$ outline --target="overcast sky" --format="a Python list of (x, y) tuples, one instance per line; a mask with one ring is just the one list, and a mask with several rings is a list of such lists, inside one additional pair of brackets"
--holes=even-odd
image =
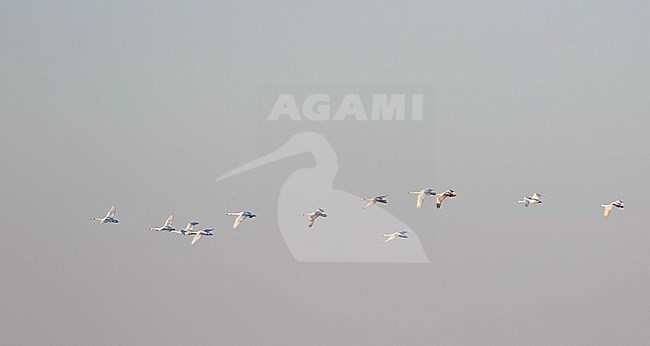
[[(520, 2), (341, 2), (271, 4), (265, 1), (220, 3), (38, 2), (0, 3), (0, 207), (4, 229), (0, 247), (0, 338), (4, 344), (442, 344), (451, 345), (646, 344), (650, 336), (650, 214), (645, 197), (649, 193), (650, 5), (642, 1), (616, 1), (524, 4)], [(299, 262), (289, 249), (278, 216), (280, 191), (294, 171), (315, 166), (315, 157), (302, 153), (222, 181), (214, 179), (283, 145), (294, 133), (316, 132), (328, 139), (339, 161), (333, 188), (357, 196), (388, 192), (390, 204), (384, 208), (417, 232), (417, 238), (390, 243), (389, 252), (419, 240), (431, 264), (330, 263)], [(273, 99), (284, 90), (304, 96), (311, 93), (423, 93), (425, 101), (423, 122), (267, 122)], [(215, 229), (215, 235), (190, 247), (188, 238), (148, 231), (174, 212), (178, 228), (193, 220)], [(427, 186), (458, 191), (459, 195), (436, 211), (431, 199), (418, 211), (407, 192)], [(260, 217), (231, 231), (232, 218), (224, 213), (243, 209), (255, 211)], [(115, 203), (120, 225), (98, 225), (87, 218), (104, 214)], [(627, 208), (603, 220), (600, 205), (621, 198)], [(546, 196), (544, 204), (525, 209), (515, 201), (536, 191)]]

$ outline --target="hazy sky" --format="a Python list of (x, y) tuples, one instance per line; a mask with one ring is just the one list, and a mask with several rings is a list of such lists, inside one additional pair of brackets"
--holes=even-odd
[[(451, 345), (646, 344), (650, 336), (650, 214), (645, 197), (650, 190), (648, 157), (650, 118), (650, 6), (647, 2), (591, 1), (527, 4), (519, 2), (325, 2), (321, 4), (249, 2), (152, 3), (67, 1), (0, 3), (0, 208), (5, 226), (0, 246), (0, 340), (5, 344), (440, 344)], [(292, 134), (307, 130), (327, 135), (337, 153), (339, 170), (333, 187), (357, 195), (387, 192), (394, 196), (388, 208), (415, 229), (431, 264), (297, 263), (281, 236), (276, 213), (280, 186), (295, 169), (314, 166), (314, 159), (305, 153), (217, 183), (217, 177), (282, 145)], [(426, 97), (425, 119), (421, 124), (325, 123), (268, 123), (266, 102), (285, 87), (293, 92), (324, 92), (421, 90)], [(217, 228), (214, 237), (189, 247), (189, 239), (147, 231), (160, 225), (172, 211), (179, 227), (192, 220)], [(460, 195), (437, 212), (431, 202), (419, 211), (405, 192), (427, 186), (456, 189)], [(233, 232), (226, 212), (247, 208), (261, 216)], [(104, 214), (115, 203), (120, 225), (98, 225), (87, 218)], [(627, 208), (603, 220), (600, 205), (620, 197)], [(536, 191), (547, 197), (543, 205), (525, 209), (515, 201)]]

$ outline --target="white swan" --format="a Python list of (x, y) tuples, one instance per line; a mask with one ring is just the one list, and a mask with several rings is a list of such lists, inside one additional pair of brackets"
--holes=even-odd
[(95, 221), (99, 221), (99, 224), (115, 223), (119, 223), (119, 220), (114, 217), (116, 212), (116, 207), (113, 205), (110, 209), (105, 217), (91, 217), (90, 220)]
[(409, 192), (409, 194), (413, 195), (417, 195), (416, 209), (417, 208), (421, 208), (423, 201), (428, 197), (435, 196), (436, 194), (434, 190), (430, 188), (425, 188), (420, 191), (414, 192)]
[(384, 242), (385, 243), (387, 243), (395, 239), (399, 238), (404, 239), (408, 239), (407, 232), (408, 234), (408, 230), (404, 230), (396, 232), (389, 234), (385, 234), (382, 236), (387, 237)]
[(365, 209), (377, 203), (380, 203), (387, 204), (387, 200), (385, 198), (388, 196), (386, 195), (382, 195), (373, 197), (366, 198), (362, 198), (361, 201), (368, 201), (368, 203), (361, 209)]
[(617, 201), (612, 202), (609, 204), (604, 204), (600, 206), (604, 208), (604, 218), (607, 218), (612, 210), (615, 208), (620, 210), (624, 210), (624, 202), (619, 199), (615, 200)]
[(307, 216), (308, 223), (308, 227), (310, 227), (311, 228), (314, 224), (315, 220), (319, 217), (327, 217), (327, 214), (325, 214), (323, 209), (319, 208), (317, 210), (311, 213), (302, 213), (298, 215), (301, 216)]
[[(339, 168), (336, 153), (325, 137), (315, 132), (302, 132), (292, 136), (284, 145), (271, 153), (224, 174), (216, 180), (219, 181), (285, 158), (303, 153), (310, 153), (315, 158), (315, 165), (309, 168), (298, 168), (286, 179), (279, 192), (277, 208), (277, 216), (279, 229), (289, 250), (296, 260), (302, 262), (374, 262), (397, 263), (430, 263), (428, 258), (416, 234), (411, 232), (411, 241), (404, 245), (408, 250), (388, 254), (380, 243), (376, 245), (376, 229), (410, 229), (408, 225), (383, 208), (370, 208), (363, 210), (358, 207), (359, 197), (345, 191), (335, 189), (333, 185)], [(294, 216), (306, 205), (316, 205), (327, 206), (328, 213), (336, 216), (319, 225), (319, 232), (304, 232), (303, 220)]]
[(245, 220), (248, 218), (254, 218), (258, 216), (248, 211), (242, 211), (240, 212), (230, 212), (225, 215), (232, 216), (237, 216), (234, 223), (232, 228), (235, 229)]
[(149, 228), (150, 230), (155, 231), (165, 231), (170, 232), (176, 230), (174, 229), (176, 228), (172, 227), (174, 216), (172, 213), (167, 219), (162, 227), (153, 227)]
[(457, 193), (453, 190), (449, 189), (448, 190), (440, 194), (436, 194), (436, 208), (439, 209), (441, 208), (441, 205), (444, 200), (449, 197), (449, 198), (453, 198), (457, 197)]
[(527, 207), (531, 204), (541, 204), (542, 202), (541, 197), (543, 197), (539, 194), (535, 192), (532, 197), (526, 196), (525, 196), (523, 200), (518, 201), (518, 203), (522, 204), (522, 203)]

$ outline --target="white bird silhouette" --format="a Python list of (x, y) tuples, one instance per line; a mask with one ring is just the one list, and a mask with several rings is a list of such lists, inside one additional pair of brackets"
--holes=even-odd
[(409, 194), (413, 195), (417, 195), (416, 209), (417, 208), (421, 208), (423, 201), (428, 197), (435, 196), (436, 194), (434, 190), (430, 188), (426, 188), (422, 190), (415, 192), (409, 192)]
[(380, 203), (387, 204), (387, 200), (385, 198), (388, 196), (386, 195), (379, 195), (381, 196), (377, 196), (368, 198), (362, 198), (361, 201), (368, 201), (367, 205), (366, 205), (361, 209), (365, 209), (377, 203)]
[(173, 222), (174, 216), (172, 213), (167, 219), (162, 227), (153, 227), (149, 228), (150, 230), (155, 231), (165, 231), (170, 232), (175, 230), (176, 229), (172, 226)]
[(624, 210), (624, 202), (619, 199), (618, 199), (608, 204), (604, 204), (600, 206), (604, 208), (604, 218), (607, 218), (612, 210), (616, 208), (620, 210)]
[(439, 209), (441, 208), (441, 205), (444, 200), (449, 197), (449, 198), (453, 198), (457, 197), (457, 193), (453, 190), (449, 189), (448, 190), (440, 194), (436, 194), (436, 208)]
[(211, 228), (206, 228), (202, 230), (198, 231), (193, 228), (200, 223), (198, 222), (189, 222), (185, 229), (177, 230), (172, 230), (168, 232), (179, 234), (186, 236), (193, 236), (192, 240), (191, 245), (193, 245), (204, 236), (213, 236), (212, 231), (215, 229)]
[(408, 234), (408, 230), (404, 230), (396, 232), (389, 234), (385, 234), (382, 236), (387, 237), (384, 242), (385, 243), (387, 243), (398, 238), (404, 239), (408, 239), (407, 232)]
[(325, 214), (323, 209), (319, 208), (317, 210), (311, 213), (302, 213), (298, 215), (301, 216), (307, 216), (308, 223), (308, 227), (310, 227), (311, 228), (314, 224), (315, 220), (319, 217), (327, 217), (327, 214)]
[(169, 232), (178, 234), (183, 235), (195, 235), (192, 233), (196, 231), (194, 231), (195, 226), (199, 224), (199, 222), (189, 222), (185, 229), (175, 230), (177, 229), (171, 230)]
[(242, 211), (240, 212), (231, 212), (226, 214), (226, 215), (231, 216), (237, 216), (234, 223), (232, 228), (235, 229), (245, 220), (248, 218), (254, 218), (258, 216), (248, 211)]
[[(409, 249), (392, 253), (387, 253), (381, 243), (376, 245), (376, 229), (409, 229), (410, 227), (383, 208), (369, 208), (365, 210), (358, 208), (359, 197), (342, 190), (336, 190), (333, 185), (338, 171), (337, 155), (326, 138), (315, 132), (302, 132), (292, 136), (283, 146), (271, 153), (246, 164), (219, 177), (217, 181), (240, 174), (249, 170), (301, 153), (311, 153), (316, 164), (309, 168), (300, 168), (293, 171), (281, 187), (278, 197), (277, 211), (278, 225), (288, 249), (297, 261), (304, 262), (376, 262), (399, 263), (430, 263), (415, 232), (410, 234), (411, 241), (403, 245)], [(319, 225), (319, 232), (305, 232), (302, 219), (295, 217), (296, 210), (301, 210), (304, 205), (322, 205), (328, 207), (328, 214), (337, 216)]]
[(539, 194), (535, 192), (532, 197), (526, 196), (525, 196), (523, 200), (518, 201), (518, 203), (522, 203), (527, 207), (531, 204), (541, 204), (542, 202), (541, 197), (543, 197)]
[(110, 209), (105, 217), (91, 217), (90, 220), (95, 221), (99, 221), (99, 224), (115, 223), (119, 223), (119, 220), (114, 217), (116, 212), (116, 207), (113, 205)]
[(203, 237), (205, 236), (209, 237), (213, 236), (212, 230), (213, 231), (214, 229), (212, 228), (208, 228), (204, 229), (195, 233), (193, 238), (191, 242), (191, 245), (193, 245), (197, 242)]

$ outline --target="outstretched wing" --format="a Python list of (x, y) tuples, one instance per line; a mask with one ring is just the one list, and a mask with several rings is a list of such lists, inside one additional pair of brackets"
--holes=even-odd
[(309, 216), (308, 219), (308, 227), (312, 227), (314, 223), (315, 219), (315, 217), (311, 216)]
[(194, 230), (195, 225), (199, 224), (196, 222), (191, 222), (187, 224), (186, 231), (190, 232)]
[(171, 227), (173, 223), (174, 216), (172, 213), (167, 219), (164, 225), (164, 227)]
[(388, 235), (383, 235), (388, 237), (386, 239), (384, 242), (385, 243), (387, 243), (395, 239), (396, 239), (397, 235), (397, 233), (395, 233)]
[(234, 223), (233, 225), (233, 229), (236, 229), (246, 217), (247, 216), (241, 215), (236, 218)]
[(416, 206), (417, 208), (421, 208), (422, 204), (424, 200), (427, 196), (425, 193), (420, 193), (417, 198), (417, 202)]
[(608, 205), (606, 206), (605, 207), (604, 214), (604, 218), (607, 218), (609, 215), (613, 208), (613, 206), (612, 205)]
[(116, 210), (116, 207), (113, 205), (107, 214), (108, 219), (109, 218), (113, 218), (115, 214)]
[(203, 235), (202, 233), (197, 233), (193, 238), (191, 244), (192, 245), (193, 245), (200, 240)]
[(441, 208), (440, 207), (445, 198), (447, 198), (447, 195), (444, 193), (436, 196), (437, 208)]
[(376, 198), (371, 198), (365, 207), (362, 208), (365, 209), (377, 203), (377, 198), (375, 197)]

